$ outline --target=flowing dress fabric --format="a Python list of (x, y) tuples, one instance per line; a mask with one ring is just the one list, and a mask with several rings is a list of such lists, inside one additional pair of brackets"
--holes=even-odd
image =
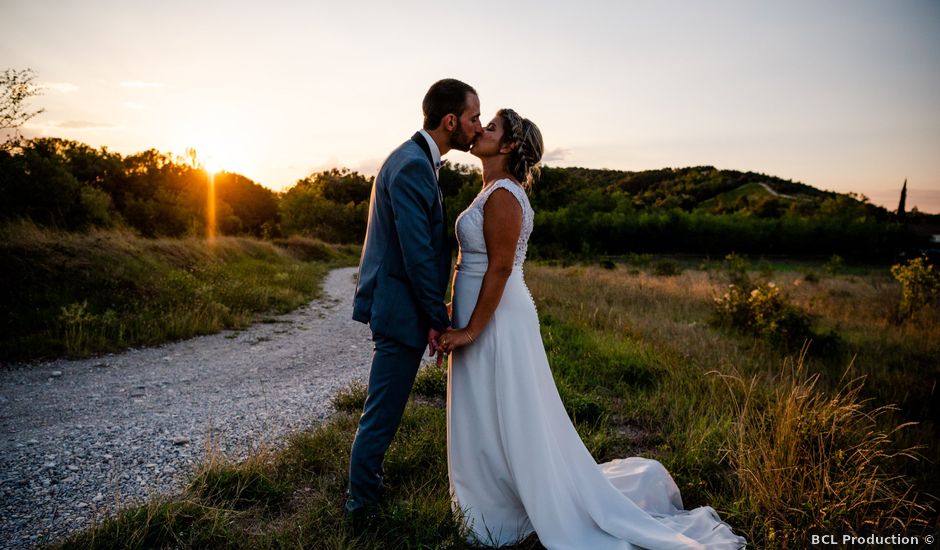
[(506, 188), (518, 199), (524, 218), (514, 265), (495, 313), (473, 344), (453, 352), (449, 361), (447, 413), (448, 466), (453, 506), (461, 511), (473, 542), (491, 546), (515, 544), (535, 530), (542, 544), (552, 550), (573, 549), (664, 549), (683, 548), (736, 549), (745, 546), (745, 539), (735, 535), (710, 506), (684, 511), (677, 486), (663, 466), (655, 460), (633, 457), (598, 465), (580, 439), (565, 410), (554, 383), (541, 338), (536, 310), (523, 278), (522, 266), (534, 215), (523, 189), (509, 180), (501, 180), (484, 189), (456, 221), (460, 253), (454, 286), (453, 325), (459, 328), (467, 325), (478, 296), (487, 264), (483, 227), (483, 205), (495, 189)]

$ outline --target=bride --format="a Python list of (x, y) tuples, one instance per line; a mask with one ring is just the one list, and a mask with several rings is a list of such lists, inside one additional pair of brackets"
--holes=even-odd
[(492, 547), (517, 543), (534, 531), (548, 549), (605, 549), (742, 548), (747, 542), (733, 533), (710, 506), (684, 511), (677, 486), (663, 466), (655, 460), (633, 457), (598, 465), (583, 444), (568, 417), (554, 383), (541, 339), (535, 307), (524, 281), (522, 268), (534, 215), (525, 192), (544, 149), (539, 128), (510, 109), (499, 110), (470, 151), (482, 161), (484, 188), (455, 222), (460, 250), (453, 283), (453, 329), (441, 335), (438, 345), (450, 355), (447, 395), (447, 436), (450, 489), (455, 508), (460, 510), (472, 541)]

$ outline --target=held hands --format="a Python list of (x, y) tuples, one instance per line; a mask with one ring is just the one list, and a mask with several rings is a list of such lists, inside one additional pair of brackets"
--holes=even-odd
[(444, 352), (440, 346), (439, 339), (442, 333), (430, 327), (427, 337), (429, 353), (429, 357), (437, 354), (436, 360), (436, 364), (438, 367), (442, 365)]
[(439, 348), (445, 353), (449, 353), (453, 351), (457, 348), (465, 346), (473, 343), (476, 337), (466, 329), (455, 330), (450, 328), (446, 332), (439, 336), (438, 341)]

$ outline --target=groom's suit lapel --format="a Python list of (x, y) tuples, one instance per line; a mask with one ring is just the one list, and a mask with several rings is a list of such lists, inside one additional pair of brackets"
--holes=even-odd
[[(437, 167), (434, 166), (433, 156), (431, 152), (430, 147), (423, 135), (422, 135), (420, 131), (414, 134), (411, 139), (418, 144), (427, 157), (432, 168), (437, 176), (439, 173)], [(441, 199), (442, 206), (443, 208), (443, 195), (439, 185), (439, 181), (437, 181), (438, 185), (439, 198)]]
[[(433, 156), (431, 152), (430, 147), (425, 138), (420, 131), (414, 134), (411, 139), (418, 144), (427, 157), (435, 173), (439, 174), (434, 165)], [(447, 211), (444, 202), (443, 194), (439, 184), (439, 180), (436, 180), (442, 212), (442, 223), (443, 241), (448, 247), (448, 228)]]
[[(422, 135), (420, 131), (414, 134), (411, 139), (420, 147), (427, 157), (435, 174), (439, 175), (438, 169), (434, 165), (433, 156), (431, 152), (430, 147), (423, 135)], [(436, 180), (438, 193), (441, 203), (444, 216), (444, 224), (446, 229), (447, 224), (446, 217), (446, 209), (444, 206), (443, 194), (439, 184), (439, 180)]]
[(433, 169), (434, 167), (433, 157), (428, 143), (419, 130), (411, 138), (424, 152), (428, 159)]

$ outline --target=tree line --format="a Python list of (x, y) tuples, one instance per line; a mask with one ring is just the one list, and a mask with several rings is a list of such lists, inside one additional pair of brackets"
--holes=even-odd
[[(537, 225), (530, 244), (531, 255), (548, 258), (576, 255), (617, 255), (635, 252), (664, 252), (709, 254), (744, 253), (751, 254), (830, 255), (876, 260), (890, 259), (924, 244), (910, 229), (912, 219), (938, 217), (911, 212), (903, 223), (896, 215), (858, 195), (825, 192), (803, 184), (756, 173), (724, 170), (708, 166), (631, 172), (624, 171), (545, 167), (530, 194)], [(198, 164), (195, 152), (180, 158), (153, 149), (126, 156), (74, 141), (55, 138), (38, 138), (21, 142), (16, 149), (0, 150), (0, 222), (24, 218), (41, 225), (76, 231), (97, 227), (125, 227), (149, 238), (205, 235), (209, 176)], [(346, 169), (334, 169), (310, 174), (279, 194), (241, 175), (223, 172), (214, 176), (218, 231), (223, 234), (271, 238), (299, 233), (334, 243), (360, 243), (364, 235), (373, 178)], [(451, 225), (479, 191), (482, 183), (479, 169), (445, 162), (439, 179)]]

